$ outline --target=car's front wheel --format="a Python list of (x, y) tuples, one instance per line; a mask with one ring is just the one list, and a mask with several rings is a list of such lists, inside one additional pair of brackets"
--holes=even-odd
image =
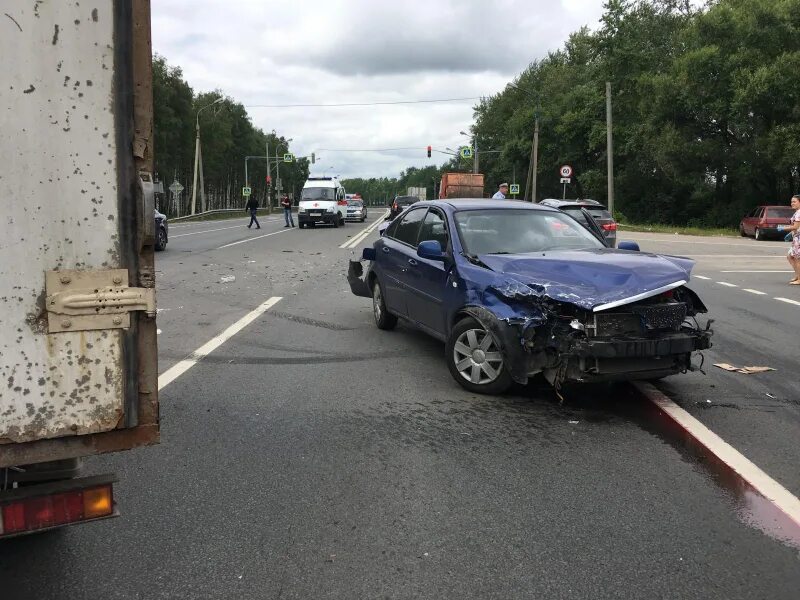
[(492, 333), (486, 330), (483, 325), (473, 318), (465, 318), (455, 325), (448, 338), (446, 346), (446, 358), (448, 367), (455, 380), (468, 391), (485, 394), (500, 394), (508, 390), (512, 383), (512, 378), (506, 369), (500, 345)]
[(382, 287), (377, 279), (374, 280), (372, 289), (373, 299), (373, 311), (376, 325), (379, 329), (386, 330), (391, 330), (395, 328), (398, 320), (396, 316), (388, 312), (384, 299)]

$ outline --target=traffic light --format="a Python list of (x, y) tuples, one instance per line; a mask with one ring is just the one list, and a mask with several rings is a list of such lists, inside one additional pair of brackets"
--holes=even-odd
[(270, 175), (266, 175), (266, 184), (269, 185), (271, 184), (271, 177)]
[(312, 152), (311, 157), (311, 163), (314, 164), (315, 164), (315, 154), (316, 153)]
[(430, 158), (432, 154), (432, 148), (429, 144), (427, 147), (427, 157)]

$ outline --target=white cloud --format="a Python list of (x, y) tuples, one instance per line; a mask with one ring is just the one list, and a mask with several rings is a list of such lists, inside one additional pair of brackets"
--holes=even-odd
[[(359, 0), (298, 0), (293, 3), (252, 0), (158, 0), (152, 4), (154, 50), (182, 69), (187, 80), (196, 91), (220, 90), (246, 105), (265, 104), (366, 102), (417, 99), (474, 97), (496, 93), (528, 64), (560, 46), (570, 33), (585, 24), (594, 25), (602, 12), (602, 0), (496, 0), (492, 2), (461, 0), (408, 0), (396, 3)], [(429, 144), (442, 149), (465, 141), (457, 133), (471, 125), (474, 100), (456, 103), (334, 108), (247, 108), (255, 125), (293, 139), (292, 150), (300, 156), (315, 151), (321, 158), (319, 170), (331, 166), (342, 176), (396, 176), (403, 167), (442, 163), (443, 154), (427, 160), (425, 147)], [(330, 153), (322, 148), (391, 148), (414, 147), (418, 150), (377, 153)]]

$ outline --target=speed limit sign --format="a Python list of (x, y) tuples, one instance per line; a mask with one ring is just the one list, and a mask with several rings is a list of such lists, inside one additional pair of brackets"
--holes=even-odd
[(571, 166), (569, 165), (563, 165), (560, 169), (560, 174), (562, 178), (569, 178), (573, 175), (573, 170)]

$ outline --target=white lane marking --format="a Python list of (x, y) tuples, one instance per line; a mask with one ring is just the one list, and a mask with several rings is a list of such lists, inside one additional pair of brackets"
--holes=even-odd
[(214, 229), (194, 232), (168, 236), (170, 239), (187, 236), (196, 235), (218, 231), (244, 227), (244, 225), (236, 225), (238, 226), (233, 226)]
[(254, 241), (267, 237), (278, 234), (285, 233), (292, 230), (291, 228), (289, 229), (283, 229), (278, 231), (239, 241), (231, 243), (219, 247), (215, 249), (217, 250), (222, 249), (237, 245)]
[(732, 284), (727, 282), (717, 281), (718, 284), (723, 286), (735, 288), (738, 287), (736, 284)]
[(339, 246), (339, 248), (354, 248), (370, 234), (373, 232), (389, 213), (387, 211), (369, 226), (360, 232), (354, 237), (348, 240)]
[(698, 279), (705, 280), (709, 280), (712, 278), (708, 277), (699, 275), (694, 275), (693, 277)]
[(282, 297), (271, 297), (252, 311), (240, 319), (196, 350), (185, 359), (180, 361), (161, 374), (158, 379), (158, 389), (161, 390), (196, 364), (200, 360), (212, 352), (247, 326), (282, 299)]
[(775, 297), (774, 299), (782, 302), (800, 306), (800, 301), (790, 299), (781, 297)]
[(783, 270), (730, 270), (726, 271), (721, 271), (721, 273), (785, 273), (789, 274), (794, 272), (793, 271)]
[(745, 288), (744, 287), (743, 291), (751, 293), (757, 295), (766, 295), (766, 293), (757, 290)]
[(691, 436), (735, 472), (760, 494), (769, 500), (791, 519), (800, 525), (800, 500), (743, 455), (695, 418), (650, 384), (644, 383), (633, 383), (648, 399)]

